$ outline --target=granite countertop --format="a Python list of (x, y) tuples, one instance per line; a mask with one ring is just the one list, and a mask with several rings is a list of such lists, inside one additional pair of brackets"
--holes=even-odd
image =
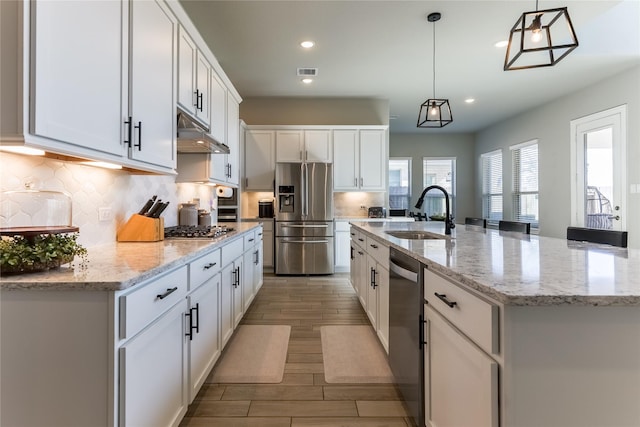
[(351, 221), (363, 232), (384, 241), (393, 247), (413, 257), (431, 268), (465, 285), (506, 305), (534, 306), (565, 305), (619, 306), (640, 306), (640, 250), (623, 248), (508, 232), (471, 226), (457, 225), (451, 236), (444, 239), (420, 240), (407, 240), (394, 237), (385, 232), (391, 230), (425, 230), (444, 235), (444, 223), (435, 221), (407, 223), (373, 223)]
[(238, 237), (255, 228), (259, 227), (259, 223), (233, 223), (234, 230), (221, 237), (212, 239), (168, 239), (158, 242), (117, 242), (88, 248), (88, 262), (85, 268), (80, 266), (77, 257), (74, 263), (43, 272), (17, 275), (0, 276), (0, 290), (30, 289), (47, 290), (78, 290), (117, 291), (126, 289), (161, 273), (186, 264), (231, 240)]

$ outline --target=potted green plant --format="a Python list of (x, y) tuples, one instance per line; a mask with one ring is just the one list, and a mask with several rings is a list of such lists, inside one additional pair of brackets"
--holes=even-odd
[(21, 235), (3, 237), (0, 241), (0, 274), (14, 274), (41, 271), (59, 267), (64, 264), (72, 262), (77, 255), (81, 258), (81, 266), (85, 266), (87, 261), (87, 249), (77, 242), (78, 233), (63, 233), (59, 234), (39, 234), (26, 237)]

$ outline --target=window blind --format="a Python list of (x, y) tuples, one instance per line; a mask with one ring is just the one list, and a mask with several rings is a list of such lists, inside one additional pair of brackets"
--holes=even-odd
[(486, 153), (481, 155), (482, 184), (482, 202), (483, 218), (487, 219), (490, 224), (495, 224), (503, 218), (503, 196), (502, 173), (502, 150), (497, 150), (492, 152)]
[(514, 217), (516, 221), (526, 222), (530, 222), (532, 227), (538, 227), (539, 220), (538, 215), (538, 145), (536, 140), (528, 143), (522, 144), (512, 147), (513, 159)]

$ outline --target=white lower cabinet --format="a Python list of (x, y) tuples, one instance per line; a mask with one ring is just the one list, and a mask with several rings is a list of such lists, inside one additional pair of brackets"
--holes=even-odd
[(425, 329), (426, 344), (425, 359), (425, 392), (426, 423), (427, 427), (446, 426), (498, 427), (498, 363), (491, 358), (455, 329), (426, 304), (425, 309), (426, 322)]
[(221, 354), (221, 344), (219, 326), (220, 304), (220, 287), (221, 275), (217, 273), (198, 288), (188, 297), (189, 301), (188, 310), (186, 314), (186, 329), (185, 336), (187, 337), (189, 354), (189, 403), (193, 401), (213, 366)]
[(382, 345), (388, 354), (389, 348), (389, 272), (388, 268), (389, 256), (389, 247), (351, 227), (349, 234), (351, 238), (350, 257), (351, 270), (350, 274), (351, 282), (363, 308), (367, 315)]
[(182, 300), (155, 322), (119, 348), (120, 364), (120, 382), (119, 386), (120, 414), (120, 425), (140, 427), (177, 426), (186, 412), (188, 404), (185, 391), (186, 377), (184, 327), (183, 319), (187, 304), (186, 300)]
[(335, 220), (335, 272), (344, 272), (349, 271), (350, 265), (350, 226), (348, 221), (341, 221)]
[(425, 386), (425, 423), (427, 427), (458, 426), (499, 427), (499, 385), (498, 381), (499, 363), (481, 348), (485, 347), (490, 352), (498, 352), (498, 307), (471, 294), (460, 287), (425, 268), (424, 272), (425, 322), (424, 328), (425, 346), (424, 364)]
[(243, 256), (243, 285), (242, 289), (243, 297), (243, 309), (246, 311), (252, 302), (255, 296), (254, 271), (255, 273), (254, 264), (256, 257), (256, 251), (254, 246), (252, 246), (247, 250), (246, 250)]
[(220, 322), (220, 331), (223, 347), (231, 337), (236, 326), (242, 316), (242, 291), (240, 278), (241, 272), (242, 256), (222, 269), (221, 276), (221, 299)]
[(274, 224), (273, 220), (263, 222), (263, 229), (262, 242), (263, 240), (261, 259), (264, 267), (273, 269), (274, 265)]

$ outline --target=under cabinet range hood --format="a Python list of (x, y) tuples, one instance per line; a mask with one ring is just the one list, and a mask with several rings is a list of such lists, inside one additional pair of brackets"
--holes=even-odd
[(177, 153), (200, 153), (223, 154), (227, 154), (231, 151), (228, 146), (217, 141), (210, 135), (188, 115), (184, 112), (178, 109), (177, 122)]

